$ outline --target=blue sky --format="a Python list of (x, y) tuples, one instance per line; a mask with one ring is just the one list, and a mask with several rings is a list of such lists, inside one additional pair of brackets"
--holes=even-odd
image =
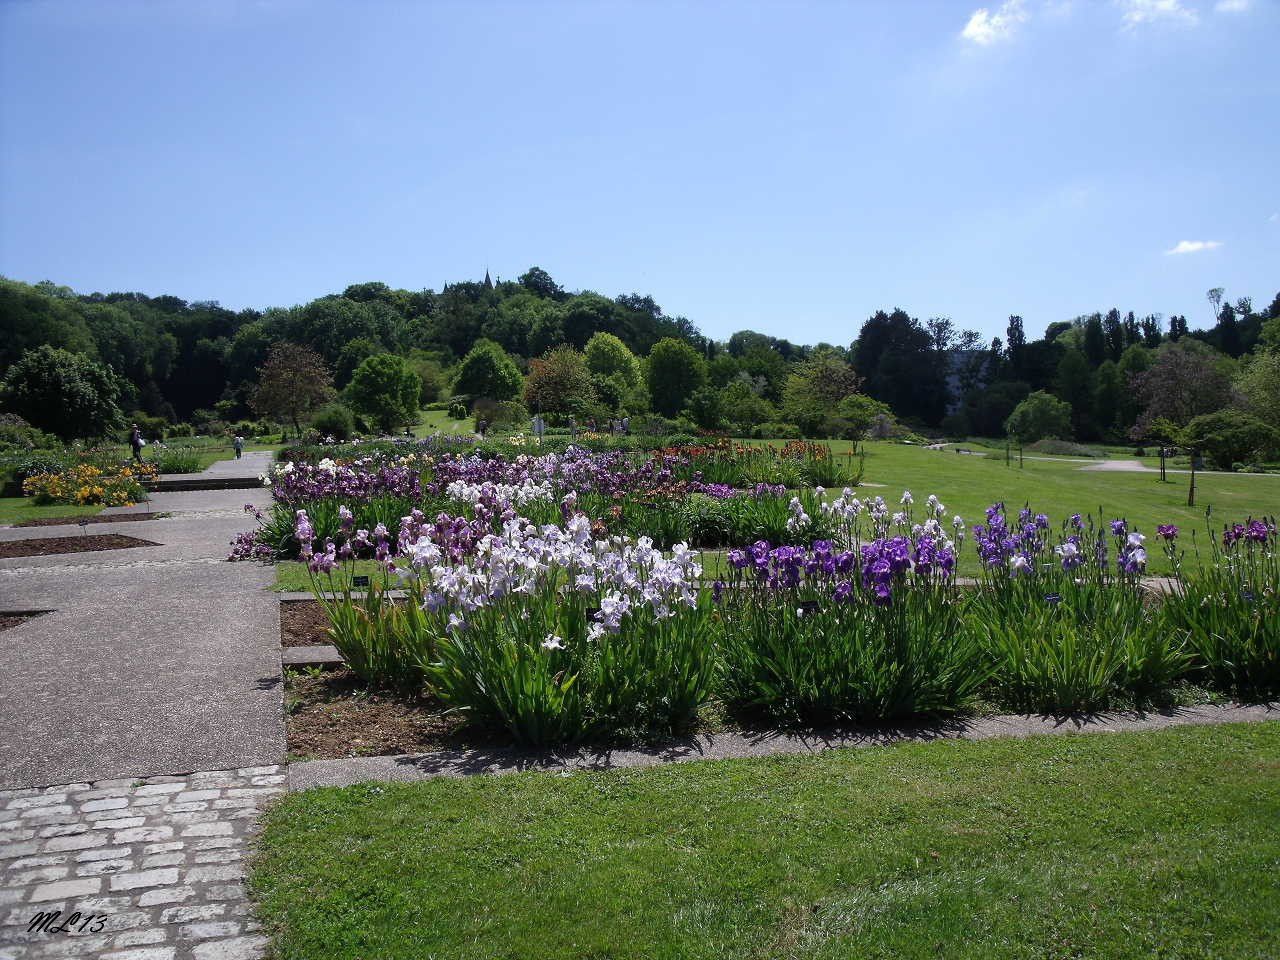
[(131, 289), (254, 307), (294, 304), (366, 279), (417, 289), (484, 274), (512, 278), (537, 263), (570, 289), (646, 293), (717, 338), (748, 327), (801, 342), (849, 342), (870, 311), (900, 305), (921, 318), (942, 315), (992, 336), (1017, 312), (1037, 336), (1047, 323), (1105, 307), (1187, 314), (1195, 327), (1209, 321), (1204, 291), (1213, 285), (1266, 304), (1280, 287), (1280, 1), (1187, 0), (823, 3), (317, 3), (309, 2), (67, 3), (0, 2), (0, 274), (25, 280), (53, 279), (82, 291)]

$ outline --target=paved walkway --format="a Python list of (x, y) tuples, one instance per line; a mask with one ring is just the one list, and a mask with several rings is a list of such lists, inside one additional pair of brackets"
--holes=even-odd
[(266, 473), (272, 462), (274, 454), (270, 451), (248, 451), (238, 460), (234, 458), (214, 462), (211, 466), (198, 473), (184, 474), (163, 474), (161, 480), (215, 479), (219, 480), (236, 479), (256, 480)]
[[(269, 566), (225, 563), (231, 539), (252, 524), (243, 505), (267, 506), (269, 492), (258, 489), (153, 494), (149, 502), (119, 512), (165, 512), (167, 517), (112, 528), (158, 546), (0, 561), (0, 610), (52, 610), (0, 634), (0, 958), (101, 957), (113, 960), (229, 960), (259, 956), (265, 940), (256, 932), (240, 879), (246, 839), (260, 804), (282, 790), (284, 743), (278, 609)], [(35, 913), (57, 907), (105, 916), (101, 930), (76, 934), (27, 931)], [(79, 526), (0, 529), (0, 539), (81, 535)], [(247, 457), (213, 469), (257, 474), (267, 467)]]
[[(268, 765), (237, 770), (135, 780), (124, 778), (0, 793), (0, 957), (4, 960), (99, 957), (110, 960), (239, 960), (261, 956), (267, 941), (253, 917), (244, 888), (244, 856), (261, 804), (284, 791), (282, 768)], [(42, 927), (40, 920), (56, 910), (58, 914)]]

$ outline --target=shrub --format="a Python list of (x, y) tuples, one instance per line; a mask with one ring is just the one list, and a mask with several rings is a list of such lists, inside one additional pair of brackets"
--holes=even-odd
[(155, 416), (150, 416), (140, 412), (135, 412), (129, 420), (133, 423), (137, 423), (142, 436), (150, 441), (159, 441), (164, 439), (169, 429), (169, 424), (163, 417)]
[(473, 412), (477, 429), (481, 419), (487, 420), (490, 428), (507, 429), (528, 429), (530, 422), (529, 411), (518, 401), (495, 401), (486, 399), (476, 401)]
[(200, 457), (198, 451), (188, 447), (171, 447), (161, 443), (151, 445), (151, 462), (161, 474), (182, 474), (200, 472)]
[(753, 429), (751, 435), (759, 439), (798, 439), (802, 437), (802, 431), (798, 425), (789, 423), (768, 422), (760, 424)]
[(345, 442), (351, 439), (356, 432), (354, 415), (350, 409), (342, 404), (334, 403), (321, 408), (313, 417), (312, 426), (320, 435), (327, 437), (332, 437), (339, 442)]

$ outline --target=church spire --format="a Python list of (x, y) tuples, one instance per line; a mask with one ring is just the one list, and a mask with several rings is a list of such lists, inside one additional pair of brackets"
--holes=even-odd
[(486, 269), (484, 280), (484, 286), (488, 289), (492, 290), (494, 285), (492, 283), (488, 269)]

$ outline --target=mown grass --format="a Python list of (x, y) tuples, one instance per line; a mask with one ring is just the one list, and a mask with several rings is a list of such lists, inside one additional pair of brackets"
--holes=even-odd
[(101, 512), (103, 506), (77, 506), (61, 504), (37, 505), (29, 498), (23, 497), (0, 498), (0, 525), (11, 525), (30, 520), (51, 518), (91, 516)]
[(412, 427), (413, 434), (418, 437), (424, 437), (438, 432), (449, 433), (473, 433), (473, 423), (471, 419), (460, 420), (450, 417), (447, 410), (422, 410), (420, 414), (420, 422)]
[(1276, 957), (1280, 950), (1280, 723), (1134, 733), (911, 745), (797, 757), (705, 762), (562, 776), (538, 773), (314, 790), (288, 796), (269, 813), (252, 884), (282, 960), (365, 958), (777, 958)]
[[(1186, 506), (1188, 475), (1170, 474), (1171, 482), (1160, 483), (1158, 474), (1082, 470), (1079, 463), (1028, 459), (1007, 467), (1003, 458), (972, 457), (895, 444), (868, 442), (865, 482), (883, 487), (866, 486), (865, 495), (879, 495), (896, 504), (904, 489), (911, 490), (918, 508), (930, 493), (938, 495), (951, 514), (960, 514), (969, 525), (983, 520), (985, 507), (1002, 499), (1014, 514), (1025, 503), (1058, 523), (1074, 512), (1100, 514), (1105, 519), (1125, 517), (1152, 537), (1157, 523), (1174, 523), (1186, 530), (1204, 531), (1207, 511), (1215, 529), (1222, 523), (1243, 518), (1280, 513), (1280, 475), (1198, 473), (1196, 506)], [(1152, 548), (1153, 569), (1163, 570), (1163, 558)]]

